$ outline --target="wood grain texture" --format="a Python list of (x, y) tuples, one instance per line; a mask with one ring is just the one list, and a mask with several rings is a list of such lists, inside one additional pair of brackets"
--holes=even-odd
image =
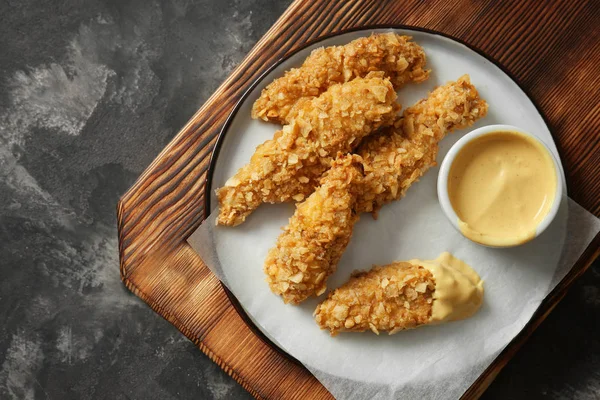
[[(127, 287), (192, 340), (213, 360), (257, 398), (292, 399), (299, 398), (323, 399), (332, 397), (308, 371), (273, 349), (251, 330), (237, 313), (219, 283), (184, 240), (198, 227), (204, 215), (204, 185), (211, 152), (218, 134), (232, 108), (248, 86), (274, 62), (306, 42), (327, 34), (349, 28), (378, 24), (400, 24), (437, 30), (471, 44), (502, 64), (531, 95), (543, 112), (556, 141), (565, 168), (570, 196), (588, 210), (600, 217), (600, 77), (597, 66), (600, 61), (600, 8), (597, 2), (561, 0), (550, 2), (507, 0), (502, 2), (465, 0), (449, 1), (316, 0), (312, 1), (295, 1), (255, 46), (243, 61), (145, 171), (117, 206), (121, 276)], [(463, 398), (477, 398), (516, 351), (562, 297), (575, 279), (583, 273), (600, 251), (600, 236), (596, 238), (569, 274), (544, 302), (532, 321), (470, 389)]]

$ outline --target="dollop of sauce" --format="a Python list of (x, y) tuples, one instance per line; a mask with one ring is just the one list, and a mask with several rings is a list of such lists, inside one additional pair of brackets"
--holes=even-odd
[(450, 168), (448, 182), (448, 193), (451, 204), (459, 219), (458, 223), (461, 231), (466, 237), (481, 244), (498, 247), (511, 246), (524, 243), (534, 238), (539, 224), (549, 212), (555, 199), (557, 183), (557, 173), (551, 156), (546, 148), (536, 140), (519, 132), (507, 131), (498, 131), (477, 138), (466, 144), (457, 154)]
[(479, 309), (483, 302), (483, 282), (477, 273), (469, 265), (445, 251), (436, 260), (421, 260), (415, 259), (407, 261), (411, 264), (424, 267), (432, 273), (435, 281), (435, 289), (433, 296), (431, 324), (436, 324), (444, 322), (465, 319), (471, 316)]

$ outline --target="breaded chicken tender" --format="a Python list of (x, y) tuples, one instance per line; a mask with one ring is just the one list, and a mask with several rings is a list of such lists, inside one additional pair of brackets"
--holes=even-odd
[(323, 179), (320, 187), (305, 201), (297, 206), (296, 212), (279, 238), (276, 247), (269, 251), (264, 268), (271, 291), (280, 295), (286, 303), (297, 304), (314, 294), (319, 295), (325, 291), (327, 278), (334, 270), (352, 234), (352, 228), (358, 217), (353, 210), (356, 198), (350, 186), (355, 184), (357, 178), (361, 173), (356, 155), (346, 155), (337, 158)]
[(249, 163), (243, 167), (216, 192), (220, 206), (217, 224), (234, 226), (239, 224), (262, 203), (277, 203), (291, 201), (301, 201), (318, 187), (320, 176), (327, 170), (338, 153), (348, 153), (354, 150), (362, 139), (381, 127), (391, 125), (400, 106), (395, 103), (396, 94), (390, 81), (381, 77), (383, 73), (373, 73), (366, 78), (358, 78), (347, 83), (334, 85), (318, 97), (302, 103), (302, 107), (295, 110), (296, 116), (291, 123), (275, 134), (273, 138), (258, 146)]
[(468, 75), (464, 75), (455, 82), (451, 82), (436, 89), (427, 97), (404, 111), (402, 117), (391, 127), (364, 140), (356, 151), (362, 157), (365, 176), (363, 180), (364, 188), (357, 201), (357, 212), (377, 212), (381, 206), (404, 196), (407, 189), (423, 175), (430, 167), (435, 166), (439, 143), (448, 132), (470, 126), (477, 120), (487, 114), (488, 106), (471, 83)]
[(275, 80), (264, 89), (252, 108), (252, 118), (261, 119), (284, 124), (289, 123), (293, 117), (290, 113), (297, 100), (318, 96), (334, 84), (346, 82), (358, 77), (364, 77), (372, 71), (383, 71), (396, 89), (409, 82), (422, 82), (428, 78), (429, 72), (424, 69), (426, 60), (425, 53), (419, 45), (411, 41), (411, 37), (390, 33), (383, 33), (357, 39), (345, 45), (315, 49), (299, 68), (294, 68), (286, 72), (284, 76)]
[(483, 302), (484, 293), (483, 282), (477, 273), (468, 265), (445, 251), (435, 260), (412, 260), (405, 262), (396, 262), (382, 267), (376, 266), (369, 271), (354, 272), (348, 282), (329, 294), (327, 299), (317, 306), (314, 314), (317, 324), (323, 329), (328, 329), (333, 337), (343, 331), (360, 332), (370, 330), (377, 334), (381, 331), (386, 331), (390, 334), (428, 324), (437, 324), (469, 318), (478, 311)]
[(430, 321), (432, 313), (433, 294), (435, 289), (435, 281), (431, 272), (421, 266), (416, 266), (406, 262), (398, 262), (386, 266), (376, 267), (369, 271), (362, 271), (354, 272), (350, 280), (345, 284), (329, 294), (328, 298), (317, 306), (314, 314), (317, 324), (323, 329), (329, 329), (332, 337), (343, 331), (355, 331), (359, 332), (370, 330), (377, 334), (381, 331), (387, 331), (391, 334), (404, 329), (414, 328), (420, 325), (426, 324)]
[[(487, 113), (487, 104), (479, 96), (474, 86), (470, 84), (468, 76), (463, 76), (456, 82), (451, 82), (435, 90), (425, 99), (404, 111), (403, 115), (390, 131), (380, 134), (359, 147), (359, 157), (346, 158), (344, 163), (335, 163), (331, 171), (345, 168), (351, 171), (345, 175), (353, 177), (354, 182), (340, 184), (339, 180), (329, 181), (334, 176), (344, 176), (343, 172), (336, 170), (334, 175), (326, 174), (321, 181), (321, 187), (325, 186), (339, 199), (344, 199), (343, 205), (348, 208), (347, 214), (376, 211), (382, 205), (401, 197), (412, 183), (418, 180), (435, 162), (438, 150), (437, 143), (451, 130), (468, 126)], [(350, 238), (357, 218), (337, 220), (329, 215), (325, 219), (321, 212), (313, 211), (317, 208), (305, 206), (320, 201), (312, 197), (322, 196), (320, 187), (310, 196), (297, 206), (296, 212), (279, 237), (275, 248), (271, 250), (265, 264), (269, 283), (274, 292), (283, 296), (285, 301), (297, 304), (311, 295), (317, 295), (324, 290), (327, 278), (334, 272)], [(321, 232), (335, 231), (348, 236), (344, 238), (336, 238), (335, 245), (327, 241), (312, 241), (306, 238), (305, 231), (310, 232), (313, 225)], [(294, 285), (287, 285), (290, 276), (294, 276), (298, 271), (302, 271), (302, 279)], [(302, 285), (306, 282), (313, 282), (319, 276), (319, 285)], [(315, 258), (315, 254), (326, 254), (328, 258)], [(336, 191), (331, 188), (338, 184)]]

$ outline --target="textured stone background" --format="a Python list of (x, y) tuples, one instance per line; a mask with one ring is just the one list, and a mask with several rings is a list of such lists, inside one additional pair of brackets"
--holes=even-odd
[[(169, 0), (157, 1), (127, 0), (3, 0), (0, 4), (0, 280), (0, 399), (164, 399), (187, 398), (216, 399), (249, 398), (248, 394), (171, 326), (125, 290), (119, 279), (115, 219), (115, 202), (290, 3), (286, 0)], [(600, 326), (600, 268), (597, 263), (577, 284), (494, 383), (483, 398), (569, 398), (592, 399), (600, 398)]]

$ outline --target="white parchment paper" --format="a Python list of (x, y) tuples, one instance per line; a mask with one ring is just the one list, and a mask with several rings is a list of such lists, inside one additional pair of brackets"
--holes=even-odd
[(563, 197), (559, 215), (543, 235), (526, 245), (511, 249), (492, 249), (474, 244), (459, 235), (445, 218), (430, 191), (435, 173), (416, 184), (405, 198), (384, 208), (376, 222), (368, 215), (363, 215), (336, 273), (329, 281), (330, 290), (346, 281), (354, 268), (366, 269), (372, 265), (413, 258), (432, 259), (443, 251), (449, 251), (470, 264), (485, 281), (484, 305), (475, 316), (467, 320), (401, 332), (395, 335), (364, 333), (345, 333), (333, 338), (319, 329), (311, 316), (315, 306), (325, 295), (297, 306), (285, 305), (278, 296), (272, 295), (264, 279), (262, 264), (268, 249), (274, 245), (279, 229), (273, 229), (273, 219), (283, 225), (294, 209), (290, 205), (264, 206), (243, 225), (235, 228), (216, 227), (214, 212), (190, 238), (189, 242), (211, 269), (232, 291), (250, 317), (271, 340), (305, 365), (337, 399), (377, 399), (410, 398), (447, 399), (460, 397), (511, 340), (522, 330), (544, 298), (563, 278), (600, 229), (600, 221), (567, 197)]

